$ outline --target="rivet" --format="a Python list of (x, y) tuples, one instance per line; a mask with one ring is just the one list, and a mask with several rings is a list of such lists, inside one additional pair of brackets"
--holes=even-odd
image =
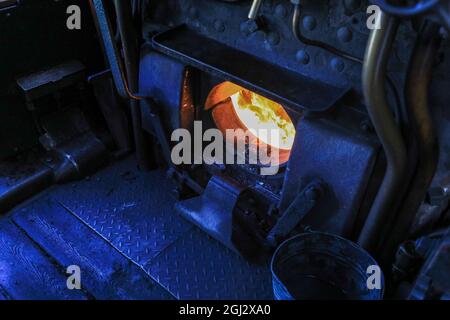
[(338, 37), (340, 41), (344, 42), (348, 42), (352, 40), (353, 36), (352, 31), (347, 27), (342, 27), (338, 29), (337, 34)]
[(282, 4), (278, 4), (275, 9), (275, 13), (278, 17), (283, 18), (287, 16), (287, 12), (286, 7)]
[(342, 72), (344, 70), (345, 66), (344, 62), (339, 58), (333, 58), (331, 61), (331, 66), (334, 70), (338, 72)]
[(310, 31), (315, 29), (317, 25), (317, 22), (315, 18), (311, 16), (305, 16), (303, 19), (303, 24), (304, 28)]
[(296, 54), (296, 60), (301, 63), (305, 65), (309, 63), (310, 59), (310, 57), (308, 53), (304, 50), (298, 50)]

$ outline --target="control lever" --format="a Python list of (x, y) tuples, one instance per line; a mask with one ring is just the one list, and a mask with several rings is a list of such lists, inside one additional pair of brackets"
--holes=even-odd
[(323, 192), (323, 184), (317, 181), (315, 181), (306, 186), (296, 197), (290, 205), (278, 220), (274, 227), (271, 230), (266, 238), (270, 245), (274, 246), (274, 247), (278, 245), (279, 241), (287, 237), (297, 226), (303, 219), (315, 206), (320, 197)]

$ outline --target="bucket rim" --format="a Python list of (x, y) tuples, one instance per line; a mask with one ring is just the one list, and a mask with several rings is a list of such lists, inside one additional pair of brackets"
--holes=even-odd
[(274, 269), (274, 264), (278, 254), (286, 245), (286, 244), (299, 238), (307, 236), (320, 235), (335, 238), (349, 244), (356, 249), (358, 249), (368, 257), (373, 263), (375, 265), (379, 267), (381, 272), (381, 280), (380, 299), (383, 299), (385, 290), (385, 280), (383, 271), (381, 267), (373, 257), (370, 253), (356, 243), (348, 239), (342, 237), (338, 235), (330, 233), (318, 231), (305, 231), (289, 238), (280, 243), (274, 252), (271, 259), (270, 266), (270, 270), (273, 278), (278, 284), (282, 285), (283, 289), (287, 292), (292, 296), (292, 295), (286, 286), (279, 278), (277, 274)]

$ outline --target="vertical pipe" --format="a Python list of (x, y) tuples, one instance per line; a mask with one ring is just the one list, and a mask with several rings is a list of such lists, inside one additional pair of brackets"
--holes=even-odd
[(411, 182), (409, 186), (409, 191), (403, 203), (398, 217), (383, 246), (383, 260), (388, 261), (391, 259), (401, 242), (406, 240), (409, 231), (421, 203), (424, 199), (433, 177), (436, 171), (439, 156), (438, 143), (428, 105), (428, 90), (432, 75), (433, 65), (440, 43), (438, 34), (439, 32), (439, 25), (431, 22), (427, 22), (417, 38), (416, 45), (410, 63), (406, 83), (406, 106), (409, 118), (411, 128), (417, 147), (417, 166)]
[(376, 249), (379, 237), (389, 214), (395, 214), (395, 204), (404, 179), (407, 160), (406, 148), (400, 130), (397, 125), (388, 102), (386, 91), (386, 72), (387, 64), (398, 25), (398, 21), (382, 12), (379, 17), (381, 24), (381, 28), (372, 30), (368, 42), (363, 68), (363, 91), (368, 112), (384, 150), (387, 162), (386, 172), (382, 183), (364, 225), (358, 240), (359, 244), (368, 251), (372, 252)]
[[(122, 43), (128, 85), (131, 92), (138, 92), (138, 84), (139, 54), (138, 41), (132, 19), (132, 15), (131, 4), (129, 0), (114, 0), (118, 24), (117, 26), (119, 31)], [(140, 169), (145, 170), (149, 170), (150, 166), (150, 154), (149, 147), (145, 141), (145, 135), (142, 126), (142, 118), (140, 105), (139, 101), (135, 99), (131, 99), (130, 102), (133, 130), (134, 137), (136, 148), (136, 153), (137, 159)]]

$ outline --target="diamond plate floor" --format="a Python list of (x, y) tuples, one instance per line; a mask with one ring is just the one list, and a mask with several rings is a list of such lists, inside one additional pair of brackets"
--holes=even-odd
[(264, 300), (273, 299), (270, 274), (267, 268), (252, 266), (236, 254), (205, 234), (201, 229), (195, 228), (172, 245), (144, 267), (159, 283), (179, 299), (243, 299), (247, 300), (258, 299)]
[[(253, 266), (178, 216), (173, 208), (175, 200), (171, 196), (172, 186), (163, 171), (141, 173), (136, 168), (134, 159), (130, 158), (104, 169), (90, 179), (52, 188), (29, 204), (15, 210), (0, 222), (0, 299), (18, 298), (103, 299), (227, 299), (272, 299), (271, 278), (267, 267)], [(36, 280), (32, 276), (18, 287), (14, 287), (14, 279), (30, 269), (30, 265), (39, 267), (50, 281), (45, 281), (56, 286), (47, 293), (34, 290)], [(83, 292), (68, 291), (65, 287), (65, 265), (79, 265), (83, 273)], [(1, 260), (13, 257), (19, 261), (19, 269), (11, 271), (13, 264), (7, 265)], [(17, 250), (6, 250), (8, 242), (21, 241)], [(30, 258), (30, 263), (22, 261)]]
[(97, 299), (140, 299), (172, 299), (171, 295), (155, 282), (141, 269), (114, 248), (91, 229), (59, 204), (47, 197), (43, 197), (37, 201), (16, 212), (12, 216), (12, 221), (31, 239), (60, 265), (65, 267), (73, 265), (79, 266), (82, 273), (82, 287), (93, 297)]
[(174, 214), (172, 207), (175, 200), (171, 197), (172, 186), (163, 171), (144, 173), (137, 171), (134, 159), (130, 158), (100, 172), (95, 176), (79, 182), (55, 188), (51, 193), (51, 197), (60, 203), (100, 234), (129, 258), (141, 265), (145, 264), (157, 255), (178, 238), (192, 228), (190, 224)]
[(77, 291), (67, 290), (65, 277), (62, 269), (54, 264), (27, 236), (22, 233), (9, 221), (1, 221), (0, 226), (0, 291), (5, 298), (12, 299), (49, 299), (53, 300), (60, 299), (87, 299), (87, 295), (81, 291)]

